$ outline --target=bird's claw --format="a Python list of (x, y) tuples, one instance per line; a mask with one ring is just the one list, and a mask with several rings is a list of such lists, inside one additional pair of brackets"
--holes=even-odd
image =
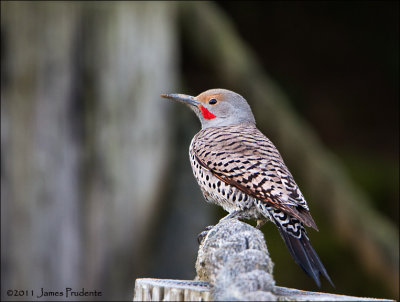
[(256, 228), (259, 229), (267, 222), (264, 220), (257, 220), (257, 223)]
[(211, 225), (206, 227), (205, 228), (202, 232), (198, 234), (197, 238), (198, 242), (198, 244), (202, 244), (201, 243), (210, 230), (215, 226)]

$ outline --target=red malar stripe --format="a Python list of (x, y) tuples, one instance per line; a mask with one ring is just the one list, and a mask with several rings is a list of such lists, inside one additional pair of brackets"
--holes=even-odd
[(217, 117), (213, 114), (206, 108), (200, 105), (199, 107), (201, 111), (204, 118), (209, 120)]

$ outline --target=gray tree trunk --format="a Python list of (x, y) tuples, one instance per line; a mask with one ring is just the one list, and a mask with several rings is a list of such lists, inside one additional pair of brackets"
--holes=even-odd
[[(141, 252), (161, 188), (167, 165), (169, 130), (167, 123), (169, 103), (160, 100), (159, 95), (174, 86), (176, 81), (176, 41), (174, 25), (174, 6), (168, 3), (123, 2), (111, 3), (47, 2), (41, 3), (1, 2), (2, 51), (1, 132), (1, 182), (2, 254), (2, 289), (33, 289), (63, 290), (67, 286), (77, 289), (102, 290), (104, 299), (125, 299), (130, 297), (133, 279), (130, 272), (141, 265)], [(7, 299), (6, 293), (2, 290), (2, 299)]]

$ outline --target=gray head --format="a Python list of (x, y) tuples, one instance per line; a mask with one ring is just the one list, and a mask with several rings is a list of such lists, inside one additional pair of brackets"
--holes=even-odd
[(240, 95), (232, 91), (224, 89), (211, 89), (201, 93), (195, 97), (182, 94), (163, 94), (160, 96), (182, 102), (188, 105), (196, 114), (201, 121), (202, 129), (214, 127), (233, 125), (243, 123), (250, 123), (255, 124), (255, 120), (250, 107), (245, 99)]

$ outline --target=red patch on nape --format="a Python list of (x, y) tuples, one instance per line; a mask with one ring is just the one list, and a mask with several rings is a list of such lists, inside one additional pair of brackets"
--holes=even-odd
[(213, 114), (206, 108), (200, 105), (199, 107), (204, 118), (208, 120), (216, 118), (217, 117)]

